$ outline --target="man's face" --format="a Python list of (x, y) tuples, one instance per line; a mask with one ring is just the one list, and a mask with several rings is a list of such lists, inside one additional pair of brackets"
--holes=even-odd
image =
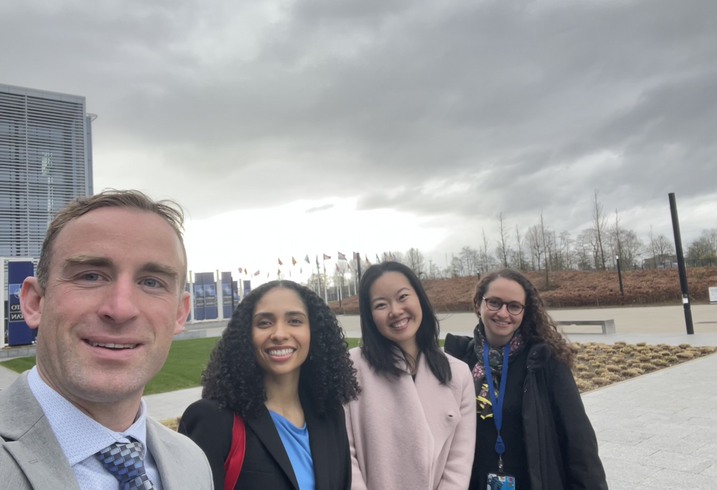
[(159, 371), (165, 361), (173, 336), (182, 330), (189, 308), (189, 294), (179, 290), (185, 269), (181, 245), (172, 228), (159, 216), (153, 213), (119, 208), (100, 208), (70, 221), (58, 235), (52, 249), (47, 285), (43, 294), (34, 278), (27, 278), (22, 291), (23, 312), (31, 327), (39, 327), (37, 343), (37, 367), (43, 379), (68, 400), (81, 406), (83, 402), (110, 403), (139, 399), (146, 383)]

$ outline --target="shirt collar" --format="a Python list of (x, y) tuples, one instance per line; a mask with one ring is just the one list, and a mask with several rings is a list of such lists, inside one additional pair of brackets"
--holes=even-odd
[(39, 375), (37, 368), (33, 367), (27, 378), (29, 387), (42, 409), (70, 465), (74, 465), (94, 455), (101, 450), (116, 442), (129, 442), (129, 437), (143, 444), (143, 454), (146, 458), (147, 447), (146, 442), (146, 406), (144, 400), (141, 400), (138, 414), (133, 424), (126, 430), (122, 432), (115, 432), (100, 424), (85, 414), (45, 383)]

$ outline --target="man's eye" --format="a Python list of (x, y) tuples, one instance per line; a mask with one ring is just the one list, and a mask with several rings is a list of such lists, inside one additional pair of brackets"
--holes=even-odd
[(143, 285), (148, 286), (146, 287), (154, 288), (161, 287), (161, 283), (158, 280), (149, 278), (143, 280)]
[(82, 275), (82, 279), (88, 281), (96, 281), (100, 278), (99, 274), (95, 273), (85, 273)]

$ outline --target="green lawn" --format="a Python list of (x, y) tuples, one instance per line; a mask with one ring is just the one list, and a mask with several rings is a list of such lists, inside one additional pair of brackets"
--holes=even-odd
[(181, 340), (173, 342), (166, 362), (158, 374), (147, 384), (144, 393), (146, 395), (161, 393), (199, 386), (201, 374), (209, 358), (210, 352), (220, 337), (210, 337), (197, 339)]
[(14, 359), (2, 362), (0, 364), (1, 365), (6, 368), (16, 372), (21, 373), (32, 368), (35, 364), (35, 356), (30, 356), (32, 357), (27, 357)]
[[(173, 342), (166, 362), (160, 372), (147, 384), (144, 395), (168, 392), (199, 386), (201, 374), (208, 360), (210, 353), (219, 337), (182, 340)], [(2, 362), (2, 366), (16, 372), (21, 373), (35, 366), (35, 356), (31, 357), (20, 358)], [(347, 338), (349, 348), (357, 347), (359, 338)]]

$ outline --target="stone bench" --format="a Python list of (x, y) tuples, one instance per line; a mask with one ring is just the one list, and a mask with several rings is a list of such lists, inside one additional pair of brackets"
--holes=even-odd
[[(614, 319), (607, 320), (590, 320), (568, 321), (570, 320), (556, 321), (555, 323), (563, 327), (576, 326), (600, 326), (604, 335), (616, 333)], [(590, 332), (577, 332), (580, 333), (592, 333)], [(574, 332), (565, 332), (568, 333), (576, 333)]]

